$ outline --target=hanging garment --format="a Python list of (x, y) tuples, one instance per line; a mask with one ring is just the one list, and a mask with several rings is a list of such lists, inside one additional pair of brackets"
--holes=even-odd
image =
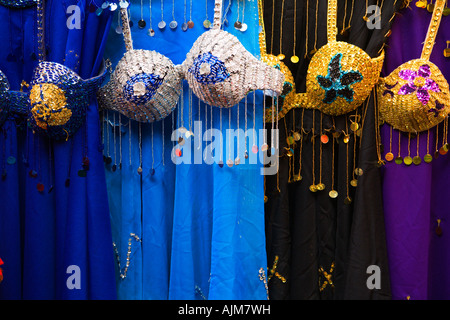
[[(266, 228), (269, 275), (269, 291), (271, 299), (390, 299), (390, 287), (381, 192), (379, 137), (377, 110), (374, 103), (373, 87), (364, 93), (359, 105), (352, 105), (350, 95), (342, 97), (329, 92), (330, 104), (322, 100), (326, 98), (325, 91), (338, 90), (343, 88), (328, 87), (326, 78), (343, 79), (348, 72), (358, 71), (350, 68), (353, 62), (339, 63), (345, 57), (337, 52), (322, 61), (320, 72), (307, 73), (316, 54), (328, 41), (328, 2), (312, 0), (286, 1), (264, 1), (264, 16), (267, 43), (271, 43), (267, 51), (279, 57), (284, 56), (283, 61), (293, 74), (297, 93), (308, 92), (311, 81), (321, 81), (323, 88), (317, 89), (314, 101), (323, 106), (341, 103), (339, 108), (299, 109), (283, 105), (277, 110), (290, 109), (282, 118), (275, 115), (272, 125), (279, 129), (280, 141), (280, 169), (278, 175), (266, 178)], [(362, 60), (372, 63), (382, 56), (385, 41), (395, 15), (403, 1), (384, 1), (381, 10), (376, 13), (369, 11), (378, 1), (337, 1), (337, 16), (332, 26), (337, 25), (337, 31), (330, 33), (332, 39), (349, 49), (345, 42), (357, 47)], [(372, 289), (367, 286), (368, 268), (375, 265), (380, 268), (380, 289)], [(379, 27), (373, 27), (369, 22), (378, 15), (381, 20)], [(335, 71), (329, 74), (330, 66), (338, 67)]]
[[(421, 73), (423, 79), (433, 79), (441, 87), (438, 93), (433, 85), (428, 91), (430, 98), (427, 104), (422, 103), (427, 95), (417, 95), (419, 90), (400, 96), (405, 103), (405, 109), (417, 116), (416, 130), (425, 129), (417, 134), (408, 130), (404, 133), (393, 128), (402, 130), (407, 129), (387, 119), (382, 129), (382, 139), (385, 157), (389, 159), (388, 153), (393, 154), (393, 158), (400, 158), (398, 164), (390, 159), (383, 168), (383, 203), (385, 214), (387, 247), (393, 299), (405, 300), (448, 299), (450, 295), (447, 273), (449, 264), (448, 243), (448, 210), (444, 200), (448, 197), (448, 176), (449, 160), (445, 146), (448, 136), (448, 115), (446, 109), (433, 111), (436, 107), (435, 100), (441, 102), (446, 86), (443, 78), (450, 79), (450, 61), (443, 54), (450, 36), (450, 24), (449, 9), (446, 5), (443, 10), (446, 14), (442, 18), (439, 29), (434, 25), (434, 16), (427, 9), (411, 5), (410, 9), (402, 10), (393, 25), (391, 37), (388, 42), (389, 49), (386, 50), (387, 60), (383, 73), (385, 77), (399, 75), (397, 67), (405, 63), (407, 71), (402, 72), (400, 76), (410, 75), (410, 81), (399, 79), (399, 84), (403, 85), (420, 80), (411, 76)], [(407, 65), (408, 61), (418, 61), (424, 48), (422, 44), (429, 31), (430, 21), (432, 28), (436, 28), (434, 46), (429, 59), (416, 66)], [(398, 86), (391, 89), (394, 98), (402, 88)], [(429, 65), (432, 72), (427, 78), (428, 68), (421, 65)], [(386, 99), (391, 99), (391, 93), (386, 93)], [(441, 2), (436, 1), (436, 10)], [(404, 41), (406, 33), (409, 41)], [(383, 92), (390, 89), (382, 87)], [(405, 124), (411, 122), (405, 118)], [(389, 81), (386, 85), (395, 84)], [(417, 156), (421, 161), (414, 160)]]
[[(213, 107), (198, 99), (185, 80), (177, 107), (163, 120), (147, 124), (131, 120), (119, 113), (103, 110), (103, 132), (106, 176), (116, 257), (118, 298), (123, 299), (267, 299), (267, 292), (264, 281), (267, 272), (264, 228), (263, 177), (261, 173), (262, 163), (249, 163), (250, 157), (258, 157), (250, 149), (258, 150), (262, 139), (241, 136), (239, 145), (235, 138), (228, 139), (227, 129), (262, 129), (263, 102), (261, 93), (250, 93), (237, 105), (227, 109)], [(156, 50), (177, 65), (182, 64), (195, 41), (207, 30), (201, 23), (214, 12), (214, 1), (200, 2), (192, 0), (192, 16), (189, 15), (190, 0), (186, 1), (186, 16), (182, 1), (175, 0), (174, 14), (168, 18), (180, 22), (184, 17), (196, 25), (191, 29), (152, 28), (167, 21), (173, 2), (165, 0), (163, 21), (160, 2), (152, 1), (151, 11), (147, 1), (142, 8), (146, 27), (135, 27), (141, 16), (140, 1), (131, 1), (128, 16), (134, 25), (131, 29), (134, 47), (144, 50)], [(223, 29), (238, 38), (244, 47), (256, 57), (259, 53), (257, 9), (256, 3), (245, 2), (245, 22), (248, 26), (246, 31), (236, 30), (230, 21), (242, 20), (242, 0), (238, 11), (237, 1), (225, 1), (223, 19), (230, 22), (221, 24)], [(121, 24), (120, 15), (115, 15), (104, 56), (110, 59), (113, 67), (119, 62), (126, 50), (122, 35), (115, 32)], [(223, 139), (224, 148), (217, 147), (213, 152), (223, 161), (206, 162), (210, 153), (210, 136), (204, 130), (217, 129), (212, 138)], [(189, 135), (177, 135), (180, 131)], [(225, 160), (232, 166), (224, 165)], [(245, 159), (246, 150), (249, 158)]]
[[(95, 99), (92, 99), (87, 107), (85, 120), (80, 128), (68, 141), (56, 142), (48, 137), (35, 134), (27, 125), (26, 119), (18, 117), (7, 120), (2, 127), (0, 145), (2, 175), (0, 181), (0, 253), (5, 264), (3, 268), (4, 280), (0, 287), (0, 299), (116, 299), (114, 261), (107, 196), (100, 144), (98, 110)], [(80, 10), (80, 29), (60, 28), (67, 25), (67, 3), (59, 1), (47, 1), (44, 15), (46, 28), (45, 45), (48, 60), (61, 65), (58, 70), (71, 70), (84, 79), (95, 77), (100, 72), (104, 42), (111, 20), (111, 14), (107, 12), (97, 17), (89, 1), (80, 0), (75, 3)], [(22, 8), (3, 7), (0, 2), (1, 30), (0, 40), (6, 47), (0, 53), (0, 68), (8, 79), (12, 91), (19, 92), (23, 80), (29, 83), (38, 64), (39, 51), (36, 34), (39, 25), (36, 7)]]

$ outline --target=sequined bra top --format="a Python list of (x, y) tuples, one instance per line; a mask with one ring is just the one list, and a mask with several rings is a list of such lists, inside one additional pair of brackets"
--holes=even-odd
[[(0, 126), (11, 114), (27, 117), (28, 123), (35, 133), (43, 134), (55, 140), (66, 140), (76, 132), (84, 122), (88, 105), (106, 76), (106, 69), (104, 65), (97, 76), (84, 81), (78, 74), (67, 67), (58, 63), (45, 61), (45, 50), (43, 46), (43, 38), (44, 28), (42, 24), (44, 20), (44, 0), (35, 1), (17, 1), (14, 7), (21, 8), (37, 3), (38, 27), (39, 57), (40, 62), (34, 70), (30, 84), (29, 92), (16, 91), (10, 90), (10, 85), (4, 73), (0, 71)], [(11, 1), (1, 1), (1, 5), (12, 4)]]
[(249, 91), (260, 89), (271, 90), (280, 95), (283, 87), (284, 75), (278, 70), (274, 69), (260, 61), (247, 51), (237, 38), (229, 33), (220, 29), (220, 25), (222, 10), (222, 0), (216, 0), (213, 28), (200, 36), (195, 42), (182, 64), (176, 66), (166, 57), (154, 51), (133, 49), (126, 6), (121, 7), (122, 26), (126, 49), (126, 53), (117, 65), (107, 85), (100, 89), (98, 96), (101, 107), (118, 111), (132, 119), (142, 122), (153, 122), (164, 118), (173, 111), (180, 95), (182, 80), (186, 79), (194, 94), (204, 102), (213, 106), (228, 108), (237, 104)]
[(450, 98), (449, 85), (442, 73), (436, 65), (429, 61), (441, 21), (446, 0), (437, 0), (435, 6), (420, 59), (411, 60), (401, 65), (385, 78), (380, 79), (378, 86), (378, 94), (379, 110), (381, 118), (395, 129), (405, 132), (415, 133), (427, 130), (437, 125), (447, 117), (450, 111)]
[(378, 81), (381, 71), (385, 56), (383, 51), (379, 57), (373, 59), (362, 49), (354, 45), (336, 40), (337, 32), (337, 0), (328, 0), (328, 8), (327, 27), (328, 43), (319, 49), (312, 58), (307, 72), (306, 83), (306, 93), (297, 94), (295, 105), (299, 107), (317, 109), (326, 114), (334, 116), (338, 116), (351, 112), (360, 106), (367, 98)]

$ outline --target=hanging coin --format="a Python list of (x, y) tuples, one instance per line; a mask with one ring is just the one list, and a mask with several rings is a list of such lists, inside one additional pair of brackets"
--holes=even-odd
[(321, 137), (321, 141), (323, 144), (327, 144), (329, 142), (329, 138), (328, 135), (324, 134), (322, 134)]
[(291, 62), (295, 64), (299, 62), (299, 57), (295, 55), (291, 57)]
[(338, 197), (338, 192), (335, 190), (331, 190), (329, 193), (329, 197), (334, 199)]
[(209, 29), (211, 27), (211, 23), (207, 18), (203, 23), (204, 28)]
[(353, 179), (350, 181), (350, 185), (353, 187), (357, 187), (357, 182), (358, 184), (357, 179)]
[(190, 19), (187, 23), (188, 28), (191, 29), (194, 27), (194, 22), (191, 20)]
[(242, 27), (242, 23), (240, 21), (236, 21), (234, 24), (234, 28), (238, 30), (240, 30)]
[(294, 176), (294, 181), (297, 182), (302, 180), (302, 178), (301, 174), (298, 174)]
[(177, 21), (174, 20), (170, 22), (169, 25), (170, 29), (174, 30), (176, 29), (178, 25)]
[(412, 164), (413, 162), (412, 158), (410, 156), (406, 156), (403, 160), (404, 164), (408, 166)]
[(113, 12), (118, 8), (118, 5), (115, 3), (111, 3), (109, 7), (110, 11)]
[(158, 24), (158, 28), (161, 30), (163, 30), (166, 26), (166, 22), (164, 21), (160, 21)]
[(218, 166), (221, 168), (223, 168), (224, 164), (222, 160), (221, 159), (218, 163)]
[(395, 158), (395, 163), (400, 165), (401, 164), (403, 163), (403, 158), (400, 156), (399, 156)]
[(43, 192), (44, 190), (44, 184), (42, 183), (38, 183), (37, 185), (37, 189), (39, 192)]
[(175, 155), (178, 157), (181, 157), (182, 153), (181, 149), (177, 148), (175, 151)]
[(432, 155), (428, 154), (427, 153), (424, 157), (424, 161), (427, 163), (431, 163), (433, 159)]
[(428, 12), (433, 13), (435, 6), (433, 3), (431, 3), (426, 6)]
[[(267, 145), (266, 143), (261, 146), (261, 151), (263, 151), (263, 152), (268, 150), (269, 148), (268, 143)], [(253, 147), (256, 147), (256, 152), (253, 151), (253, 149), (252, 147), (252, 152), (255, 153), (259, 152), (258, 151), (256, 146)]]
[(242, 23), (241, 26), (241, 28), (239, 30), (242, 32), (244, 32), (248, 29), (248, 25), (246, 23)]
[(138, 167), (137, 172), (140, 176), (141, 175), (143, 171), (142, 167), (140, 167), (142, 166)]
[(148, 28), (148, 35), (152, 37), (156, 34), (155, 33), (154, 29), (150, 28), (149, 30)]
[(258, 153), (258, 148), (255, 144), (254, 146), (253, 144), (252, 151), (254, 154)]
[(446, 16), (450, 15), (450, 8), (446, 6), (443, 11), (443, 15)]
[(285, 55), (281, 53), (277, 55), (277, 58), (280, 60), (284, 60), (285, 59)]
[(7, 159), (7, 164), (12, 165), (16, 163), (16, 158), (12, 156), (9, 156)]
[(351, 137), (347, 134), (345, 134), (343, 140), (343, 142), (347, 144), (349, 142), (350, 138)]
[(350, 129), (355, 132), (356, 131), (359, 129), (359, 124), (356, 122), (352, 122), (350, 126)]
[(285, 148), (285, 155), (290, 158), (291, 157), (294, 155), (292, 149), (288, 148)]
[(138, 27), (141, 29), (145, 28), (146, 24), (145, 20), (142, 19), (138, 21)]
[(420, 157), (419, 156), (415, 156), (413, 159), (413, 163), (416, 165), (419, 165), (421, 162), (422, 161)]
[(239, 165), (241, 160), (240, 159), (239, 157), (236, 157), (234, 164), (237, 165)]
[(119, 25), (115, 28), (115, 32), (118, 34), (122, 34), (123, 32), (123, 30), (121, 26)]
[(187, 23), (183, 23), (181, 27), (182, 31), (184, 31), (184, 32), (188, 30), (188, 24)]
[(286, 138), (286, 141), (288, 145), (293, 145), (295, 142), (295, 140), (293, 136), (290, 136)]
[(319, 191), (323, 191), (325, 189), (325, 185), (322, 183), (318, 183), (320, 184), (316, 185), (317, 190)]
[(355, 175), (360, 176), (362, 176), (364, 172), (363, 171), (361, 168), (355, 168), (354, 173), (355, 171)]
[(178, 139), (178, 143), (181, 147), (182, 146), (185, 144), (185, 140), (183, 139), (184, 138), (180, 136)]
[(392, 152), (390, 152), (385, 155), (385, 159), (390, 162), (393, 160), (394, 160), (394, 156)]
[(230, 166), (230, 169), (233, 165), (233, 160), (229, 159), (230, 160), (226, 160), (228, 161), (226, 162), (229, 168)]
[(316, 185), (311, 185), (309, 188), (311, 192), (317, 192), (317, 190), (318, 190)]
[(293, 135), (292, 135), (295, 141), (297, 141), (301, 140), (301, 135), (297, 132), (293, 132)]

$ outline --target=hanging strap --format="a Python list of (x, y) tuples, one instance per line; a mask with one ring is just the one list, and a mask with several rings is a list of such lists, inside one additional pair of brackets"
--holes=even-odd
[(39, 62), (45, 61), (46, 59), (45, 36), (45, 0), (37, 0), (37, 30), (38, 52), (38, 58)]
[(215, 0), (214, 13), (213, 29), (220, 29), (221, 27), (222, 11), (223, 1), (221, 0)]
[(429, 60), (434, 46), (435, 45), (435, 41), (441, 21), (446, 0), (436, 0), (435, 6), (432, 17), (431, 23), (430, 23), (426, 38), (422, 52), (421, 59)]
[(122, 31), (124, 39), (126, 51), (130, 51), (133, 50), (133, 44), (130, 27), (129, 23), (128, 10), (127, 8), (121, 8), (120, 11), (121, 18), (122, 24)]
[[(337, 34), (338, 31), (337, 26), (337, 0), (328, 0), (327, 19), (327, 32), (328, 42), (336, 42)], [(318, 10), (318, 8), (315, 9)]]
[(259, 25), (261, 29), (261, 31), (259, 34), (259, 38), (260, 52), (261, 56), (266, 55), (267, 53), (266, 35), (264, 19), (263, 10), (262, 0), (258, 0), (258, 7), (259, 21)]

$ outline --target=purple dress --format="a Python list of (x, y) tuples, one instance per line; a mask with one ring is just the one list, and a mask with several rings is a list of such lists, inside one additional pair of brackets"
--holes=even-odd
[[(450, 210), (447, 201), (450, 197), (450, 155), (441, 155), (430, 163), (425, 163), (422, 158), (422, 164), (408, 166), (389, 162), (382, 168), (383, 182), (383, 194), (387, 243), (391, 283), (392, 298), (421, 300), (430, 299), (450, 299), (450, 276), (448, 272), (450, 265)], [(416, 7), (413, 1), (409, 8), (401, 10), (394, 22), (391, 35), (387, 43), (386, 58), (383, 75), (386, 76), (402, 64), (410, 60), (420, 58), (422, 47), (432, 15), (425, 9)], [(450, 77), (450, 58), (445, 58), (443, 53), (447, 45), (446, 41), (450, 39), (450, 16), (443, 17), (430, 61), (438, 66), (448, 81)], [(390, 151), (390, 126), (384, 124), (381, 131), (384, 154)], [(419, 138), (419, 149), (421, 156), (427, 153), (427, 131), (423, 131)], [(393, 129), (392, 142), (392, 152), (396, 157), (398, 150), (398, 132)], [(403, 157), (408, 154), (408, 136), (404, 134), (401, 139), (401, 152)], [(434, 154), (436, 127), (430, 130), (430, 154)], [(416, 155), (417, 146), (415, 137), (411, 142), (410, 151), (412, 156)], [(442, 122), (439, 128), (439, 148), (442, 144)], [(441, 232), (437, 232), (438, 224)]]

